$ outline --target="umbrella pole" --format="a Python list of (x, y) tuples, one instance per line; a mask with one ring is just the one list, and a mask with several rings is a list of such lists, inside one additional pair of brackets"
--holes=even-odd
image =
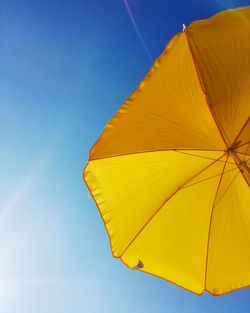
[(250, 173), (250, 169), (246, 161), (245, 160), (241, 160), (238, 156), (236, 152), (235, 152), (233, 148), (229, 148), (229, 155), (233, 157), (235, 161), (238, 166), (243, 172)]

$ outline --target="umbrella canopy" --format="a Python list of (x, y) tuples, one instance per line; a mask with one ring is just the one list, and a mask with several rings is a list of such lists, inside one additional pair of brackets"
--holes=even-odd
[(98, 207), (108, 233), (113, 255), (123, 261), (128, 267), (158, 276), (199, 294), (206, 290), (215, 295), (225, 293), (245, 286), (250, 285), (250, 117), (250, 6), (237, 9), (225, 11), (205, 20), (193, 22), (182, 32), (174, 36), (141, 83), (106, 126), (101, 136), (91, 150), (89, 160), (84, 172), (84, 179)]

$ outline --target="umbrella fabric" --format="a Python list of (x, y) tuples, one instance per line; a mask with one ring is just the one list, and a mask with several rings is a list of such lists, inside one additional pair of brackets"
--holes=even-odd
[(199, 294), (206, 290), (215, 295), (225, 293), (245, 286), (250, 285), (250, 100), (250, 6), (237, 9), (225, 11), (205, 20), (193, 22), (182, 32), (174, 36), (141, 83), (106, 126), (101, 136), (91, 150), (89, 160), (84, 172), (84, 179), (98, 207), (108, 233), (113, 255), (123, 261), (128, 267), (158, 276)]

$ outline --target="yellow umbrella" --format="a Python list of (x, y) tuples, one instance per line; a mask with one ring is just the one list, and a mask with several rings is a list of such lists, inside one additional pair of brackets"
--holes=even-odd
[(182, 32), (175, 35), (136, 90), (127, 100), (107, 125), (99, 139), (90, 151), (90, 157), (84, 172), (84, 179), (98, 207), (108, 233), (113, 255), (123, 261), (128, 267), (146, 272), (158, 276), (199, 294), (206, 290), (212, 294), (219, 295), (246, 286), (250, 284), (250, 96), (250, 6), (237, 9), (225, 11), (205, 20), (193, 22)]

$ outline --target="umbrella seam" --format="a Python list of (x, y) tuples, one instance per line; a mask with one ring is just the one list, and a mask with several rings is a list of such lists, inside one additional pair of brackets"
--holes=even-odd
[[(95, 161), (100, 160), (109, 159), (117, 157), (125, 157), (127, 156), (140, 154), (147, 153), (164, 152), (172, 151), (181, 153), (185, 153), (183, 152), (180, 151), (206, 151), (211, 152), (209, 151), (216, 152), (225, 152), (225, 150), (219, 150), (201, 149), (164, 149), (162, 150), (156, 150), (140, 151), (132, 153), (128, 153), (124, 154), (113, 155), (97, 158), (90, 159), (87, 161)], [(193, 155), (199, 157), (201, 156), (195, 155)], [(190, 155), (192, 155), (193, 154), (188, 154)], [(189, 153), (186, 153), (187, 154)]]
[(207, 290), (206, 286), (207, 284), (207, 280), (208, 264), (209, 252), (210, 244), (211, 232), (211, 228), (213, 216), (215, 205), (215, 201), (219, 190), (224, 173), (228, 158), (228, 154), (227, 153), (227, 157), (224, 165), (223, 168), (221, 175), (216, 191), (212, 207), (210, 218), (208, 233), (207, 245), (206, 256), (205, 270), (204, 283), (204, 289)]
[(227, 142), (226, 144), (225, 137), (226, 137), (230, 144), (231, 145), (230, 141), (227, 136), (226, 133), (223, 128), (220, 124), (215, 113), (212, 108), (211, 104), (204, 86), (203, 80), (201, 76), (197, 61), (196, 60), (192, 49), (189, 41), (187, 33), (187, 29), (184, 30), (186, 31), (184, 31), (187, 42), (191, 56), (198, 79), (200, 83), (201, 88), (205, 97), (206, 103), (210, 113), (211, 114), (219, 132), (223, 141), (225, 144), (227, 148), (229, 148)]

